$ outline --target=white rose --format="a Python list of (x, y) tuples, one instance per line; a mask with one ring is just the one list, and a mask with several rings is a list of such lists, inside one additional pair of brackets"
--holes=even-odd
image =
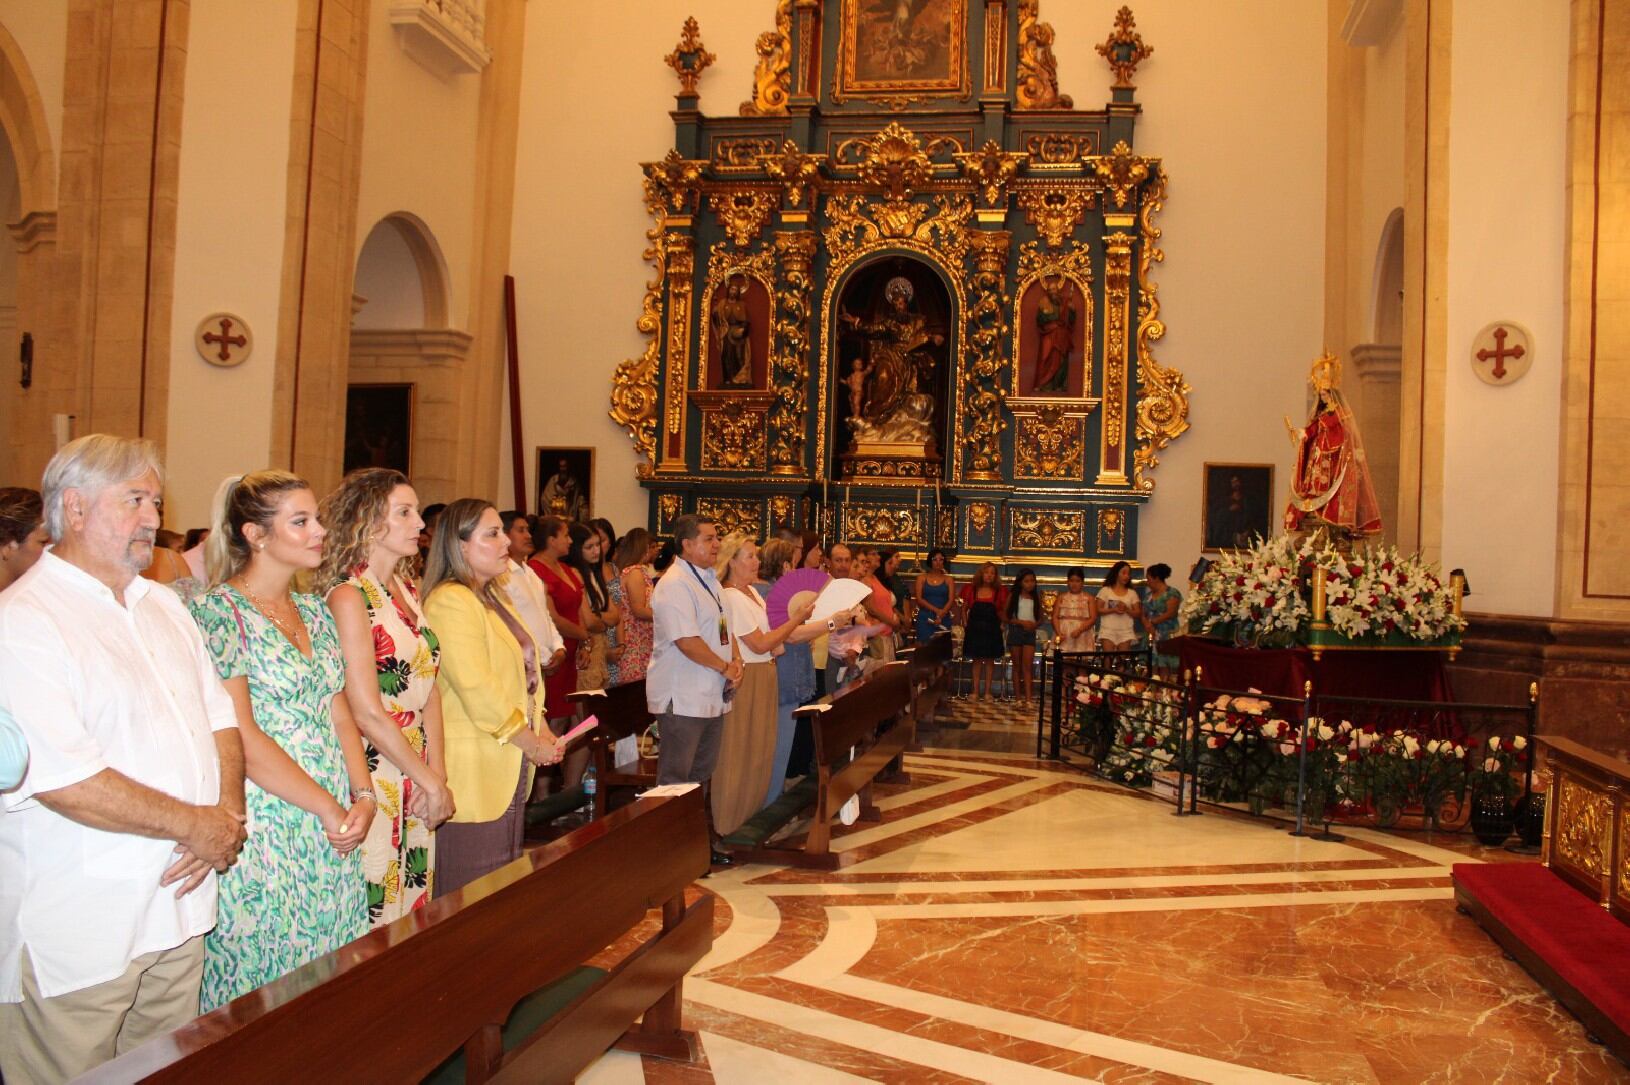
[(1512, 745), (1515, 750), (1520, 751), (1526, 748), (1527, 742), (1524, 736), (1519, 735), (1514, 737), (1512, 741)]
[(1329, 726), (1321, 722), (1318, 731), (1318, 736), (1321, 741), (1329, 741), (1334, 738), (1336, 732)]
[(1498, 760), (1493, 758), (1487, 758), (1483, 764), (1483, 770), (1488, 773), (1497, 772), (1500, 766)]
[(1500, 747), (1500, 737), (1496, 735), (1489, 738), (1488, 745), (1490, 750), (1497, 751)]
[(1426, 751), (1429, 755), (1437, 753), (1442, 744), (1439, 740), (1433, 739), (1428, 742), (1426, 746)]

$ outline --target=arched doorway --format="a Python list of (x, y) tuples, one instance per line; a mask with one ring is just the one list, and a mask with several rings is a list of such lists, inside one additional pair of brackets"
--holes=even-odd
[(447, 267), (434, 234), (425, 221), (409, 212), (395, 212), (379, 220), (367, 234), (358, 255), (354, 284), (343, 467), (347, 471), (364, 466), (388, 466), (412, 476), (422, 502), (443, 501), (453, 496), (456, 458), (451, 443), (457, 439), (464, 395), (461, 377), (472, 337), (447, 326), (450, 306)]
[(950, 431), (950, 387), (957, 318), (951, 290), (940, 270), (923, 258), (890, 252), (858, 265), (840, 280), (831, 314), (829, 359), (833, 391), (831, 445), (833, 478), (870, 472), (852, 470), (856, 455), (885, 446), (897, 446), (898, 454), (942, 465)]

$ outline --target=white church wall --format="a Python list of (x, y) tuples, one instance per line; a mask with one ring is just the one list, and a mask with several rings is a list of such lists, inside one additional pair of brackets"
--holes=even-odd
[[(1348, 280), (1355, 293), (1355, 311), (1363, 314), (1362, 342), (1381, 342), (1374, 337), (1376, 260), (1387, 221), (1395, 209), (1403, 207), (1406, 199), (1405, 143), (1405, 91), (1407, 48), (1404, 19), (1401, 13), (1392, 22), (1386, 41), (1364, 50), (1365, 92), (1362, 155), (1362, 187), (1359, 212), (1361, 236), (1365, 241), (1350, 255), (1355, 262)], [(1384, 302), (1397, 308), (1401, 303), (1394, 297)]]
[[(1139, 30), (1157, 51), (1139, 72), (1139, 151), (1162, 156), (1173, 181), (1162, 225), (1168, 261), (1153, 272), (1169, 329), (1156, 357), (1183, 370), (1193, 387), (1190, 431), (1163, 454), (1154, 498), (1142, 516), (1140, 560), (1185, 564), (1198, 554), (1203, 462), (1274, 463), (1277, 505), (1283, 501), (1293, 454), (1280, 417), (1305, 415), (1305, 376), (1321, 347), (1325, 90), (1323, 5), (1283, 4), (1266, 24), (1257, 3), (1239, 0), (1200, 5), (1174, 0), (1147, 0), (1136, 7)], [(697, 16), (706, 46), (720, 59), (701, 79), (703, 112), (733, 114), (750, 89), (755, 37), (773, 25), (773, 0), (606, 0), (595, 5), (529, 5), (512, 265), (517, 279), (524, 433), (530, 473), (533, 445), (596, 446), (595, 508), (619, 527), (646, 519), (646, 501), (634, 478), (636, 458), (624, 433), (606, 417), (610, 376), (617, 362), (644, 349), (633, 323), (650, 270), (639, 257), (646, 244), (638, 162), (659, 158), (672, 146), (671, 108), (678, 81), (660, 59), (672, 48), (686, 15)], [(1108, 101), (1110, 73), (1092, 47), (1112, 29), (1116, 0), (1045, 0), (1041, 16), (1055, 26), (1061, 86), (1084, 109)], [(511, 493), (507, 442), (499, 493)], [(568, 107), (559, 88), (578, 88)]]
[[(269, 464), (273, 391), (284, 249), (292, 82), (294, 75), (296, 0), (215, 0), (191, 6), (180, 147), (167, 444), (167, 526), (178, 531), (208, 523), (210, 498), (224, 475), (263, 468)], [(197, 322), (216, 311), (236, 312), (254, 333), (253, 353), (245, 364), (225, 370), (206, 363), (193, 347)]]
[[(672, 109), (679, 81), (661, 59), (673, 49), (686, 16), (697, 17), (705, 45), (719, 58), (700, 81), (702, 112), (734, 115), (751, 93), (755, 38), (774, 26), (774, 0), (602, 0), (593, 4), (528, 4), (511, 266), (516, 282), (521, 369), (522, 430), (528, 476), (534, 475), (536, 446), (595, 447), (594, 511), (622, 531), (647, 519), (646, 493), (635, 483), (636, 456), (624, 431), (607, 417), (611, 375), (618, 361), (641, 354), (645, 341), (633, 327), (651, 268), (641, 260), (649, 220), (644, 212), (639, 162), (661, 159), (673, 145)], [(508, 498), (514, 486), (506, 421), (498, 492)], [(539, 480), (529, 477), (528, 493), (535, 493)]]
[[(1191, 386), (1191, 430), (1161, 454), (1154, 496), (1140, 518), (1139, 561), (1170, 563), (1180, 578), (1198, 554), (1204, 462), (1274, 463), (1274, 523), (1281, 517), (1295, 455), (1281, 418), (1306, 421), (1306, 373), (1322, 349), (1325, 170), (1325, 9), (1318, 3), (1274, 4), (1271, 20), (1254, 0), (1194, 4), (1185, 0), (1145, 0), (1134, 7), (1138, 30), (1155, 51), (1138, 71), (1138, 150), (1162, 157), (1171, 180), (1165, 212), (1159, 218), (1167, 260), (1153, 269), (1168, 334), (1154, 346), (1157, 359), (1182, 370)], [(1118, 2), (1044, 3), (1041, 16), (1055, 25), (1061, 89), (1085, 109), (1108, 101), (1110, 74), (1093, 47), (1107, 37)]]
[[(388, 18), (389, 3), (373, 3), (370, 15), (356, 243), (359, 255), (373, 227), (389, 214), (406, 210), (422, 220), (434, 237), (447, 266), (449, 325), (468, 331), (471, 264), (476, 211), (475, 178), (480, 77), (470, 73), (443, 80), (411, 58), (401, 47)], [(382, 326), (367, 323), (359, 316), (357, 326)]]
[(60, 168), (62, 119), (67, 51), (68, 5), (64, 0), (0, 0), (0, 25), (16, 40), (26, 59), (39, 94), (50, 134), (52, 151)]
[[(1468, 603), (1475, 611), (1540, 616), (1554, 614), (1565, 261), (1566, 110), (1570, 32), (1568, 4), (1534, 4), (1526, 0), (1457, 0), (1454, 8), (1449, 169), (1447, 336), (1448, 345), (1444, 456), (1443, 560), (1446, 566), (1464, 566), (1476, 594)], [(1535, 353), (1533, 369), (1515, 385), (1492, 387), (1476, 377), (1469, 360), (1474, 335), (1487, 324), (1502, 319), (1517, 321), (1531, 332)]]

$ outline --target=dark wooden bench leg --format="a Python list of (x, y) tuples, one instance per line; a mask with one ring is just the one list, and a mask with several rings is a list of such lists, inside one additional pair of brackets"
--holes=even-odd
[[(640, 1022), (625, 1032), (613, 1046), (621, 1050), (668, 1059), (694, 1063), (700, 1059), (700, 1046), (696, 1033), (682, 1028), (682, 978), (659, 997), (646, 1012)], [(678, 927), (685, 917), (685, 897), (681, 894), (663, 903), (663, 932), (668, 933)]]
[(504, 1054), (501, 1024), (486, 1024), (467, 1041), (464, 1048), (467, 1085), (479, 1085), (489, 1080), (501, 1067)]

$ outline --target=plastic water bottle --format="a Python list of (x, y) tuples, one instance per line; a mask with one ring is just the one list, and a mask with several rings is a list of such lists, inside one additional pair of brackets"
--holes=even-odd
[(595, 816), (595, 809), (597, 789), (597, 774), (595, 766), (591, 763), (587, 768), (581, 782), (582, 789), (585, 801), (585, 820), (592, 820)]

